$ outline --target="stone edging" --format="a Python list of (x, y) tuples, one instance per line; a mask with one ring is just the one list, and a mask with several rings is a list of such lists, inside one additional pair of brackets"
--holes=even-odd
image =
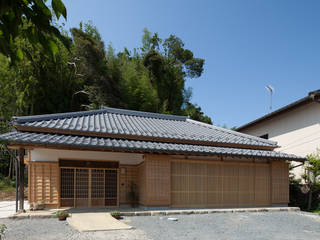
[(300, 211), (300, 208), (296, 207), (281, 207), (279, 208), (250, 208), (228, 209), (201, 209), (191, 210), (193, 209), (187, 210), (168, 210), (152, 211), (148, 211), (126, 212), (120, 212), (121, 217), (122, 216), (150, 216), (169, 215), (181, 215), (200, 214), (204, 214), (225, 213), (233, 213), (254, 212), (281, 212), (279, 211), (287, 212)]
[[(300, 208), (296, 207), (273, 207), (271, 208), (247, 208), (225, 209), (201, 209), (179, 210), (156, 210), (129, 212), (120, 212), (120, 216), (144, 216), (177, 215), (203, 214), (226, 213), (233, 213), (256, 212), (293, 212), (300, 211)], [(56, 218), (55, 214), (39, 214), (41, 215), (34, 214), (28, 214), (24, 213), (23, 215), (17, 214), (7, 217), (10, 219), (22, 219), (43, 218)]]

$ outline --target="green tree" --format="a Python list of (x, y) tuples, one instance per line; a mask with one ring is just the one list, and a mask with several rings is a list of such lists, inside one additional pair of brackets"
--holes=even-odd
[(104, 44), (97, 29), (90, 24), (85, 24), (83, 28), (81, 23), (79, 29), (74, 27), (71, 31), (74, 43), (73, 59), (75, 60), (73, 64), (77, 72), (78, 77), (83, 79), (85, 85), (83, 91), (88, 97), (89, 101), (87, 107), (90, 108), (99, 108), (103, 105), (113, 107), (119, 107), (123, 106), (120, 92), (119, 79), (117, 75), (116, 66), (112, 68), (109, 67), (106, 57), (106, 53)]
[(320, 171), (320, 159), (319, 150), (316, 151), (318, 152), (311, 154), (307, 155), (307, 161), (305, 164), (306, 173), (303, 177), (309, 187), (308, 202), (308, 210), (310, 211), (312, 205), (312, 201), (313, 189), (316, 184), (319, 183)]
[(148, 69), (150, 82), (152, 86), (156, 89), (159, 100), (159, 111), (164, 113), (179, 114), (191, 114), (197, 119), (201, 119), (210, 122), (212, 121), (205, 117), (200, 117), (202, 113), (198, 107), (190, 103), (185, 97), (185, 83), (187, 79), (200, 77), (203, 71), (204, 59), (194, 58), (192, 51), (184, 48), (184, 44), (181, 39), (171, 34), (168, 38), (163, 40), (159, 38), (158, 34), (156, 33), (152, 35), (146, 28), (142, 39), (143, 45), (141, 49), (144, 66)]
[(191, 117), (190, 118), (195, 120), (210, 124), (212, 124), (212, 122), (211, 118), (205, 115), (204, 114), (201, 109), (201, 107), (200, 107), (195, 104), (195, 105), (189, 102), (186, 103), (186, 108), (184, 110), (187, 115)]
[(52, 0), (51, 2), (52, 12), (46, 4), (46, 0), (12, 0), (6, 1), (2, 0), (0, 3), (0, 53), (9, 58), (13, 63), (17, 60), (23, 60), (24, 55), (29, 56), (31, 52), (27, 49), (18, 47), (20, 46), (14, 43), (18, 37), (28, 40), (30, 44), (34, 45), (41, 44), (44, 50), (55, 58), (55, 57), (59, 50), (56, 39), (59, 39), (67, 48), (71, 45), (67, 38), (61, 34), (57, 27), (55, 27), (53, 23), (55, 16), (58, 20), (61, 15), (66, 19), (67, 13), (65, 6), (61, 0)]
[(30, 52), (29, 58), (24, 57), (23, 60), (18, 62), (14, 65), (10, 65), (8, 58), (0, 54), (0, 75), (1, 79), (0, 84), (0, 112), (1, 116), (4, 120), (8, 120), (14, 115), (26, 115), (62, 112), (73, 110), (79, 110), (79, 107), (72, 107), (72, 95), (77, 91), (81, 89), (81, 81), (77, 78), (75, 78), (73, 73), (74, 69), (68, 65), (68, 61), (71, 56), (68, 50), (60, 40), (56, 39), (58, 50), (56, 57), (56, 62), (52, 61), (51, 55), (47, 53), (41, 44), (33, 45), (27, 39), (21, 38), (16, 38), (15, 45), (22, 49)]

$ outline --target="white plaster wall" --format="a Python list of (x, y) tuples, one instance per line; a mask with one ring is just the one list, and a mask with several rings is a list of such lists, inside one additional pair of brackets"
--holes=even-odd
[(119, 161), (120, 164), (133, 165), (140, 164), (143, 160), (143, 154), (125, 153), (110, 152), (88, 151), (61, 150), (51, 149), (40, 148), (36, 148), (31, 151), (31, 161), (46, 161), (55, 162), (59, 159), (77, 159), (101, 161), (105, 160), (114, 161)]
[[(269, 134), (269, 140), (277, 141), (280, 148), (274, 150), (292, 154), (304, 157), (311, 153), (315, 153), (320, 146), (320, 104), (312, 102), (313, 103), (308, 104), (286, 113), (273, 118), (273, 119), (260, 123), (242, 131), (244, 133), (256, 136), (260, 136), (265, 134)], [(298, 167), (292, 171), (299, 178), (304, 172), (304, 168)], [(293, 162), (294, 166), (301, 163)]]

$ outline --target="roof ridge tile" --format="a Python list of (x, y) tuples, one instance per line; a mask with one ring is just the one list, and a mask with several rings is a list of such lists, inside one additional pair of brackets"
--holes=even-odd
[(128, 115), (140, 117), (164, 119), (169, 120), (184, 121), (189, 118), (187, 116), (183, 116), (164, 114), (157, 113), (147, 112), (132, 110), (113, 108), (105, 107), (104, 108), (95, 110), (82, 111), (74, 112), (61, 113), (49, 114), (38, 115), (26, 116), (14, 116), (13, 119), (13, 123), (20, 123), (38, 121), (46, 121), (54, 119), (70, 118), (74, 117), (89, 116), (95, 115), (103, 113), (111, 113), (123, 115)]

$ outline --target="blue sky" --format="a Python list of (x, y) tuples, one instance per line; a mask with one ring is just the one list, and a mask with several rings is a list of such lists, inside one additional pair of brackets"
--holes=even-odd
[(216, 125), (240, 126), (269, 112), (269, 95), (265, 87), (268, 83), (276, 89), (273, 98), (273, 109), (279, 108), (307, 95), (309, 91), (319, 89), (320, 63), (320, 0), (300, 0), (205, 0), (192, 1), (168, 0), (126, 0), (99, 0), (64, 0), (68, 13), (66, 28), (78, 26), (80, 21), (86, 22), (90, 20), (97, 26), (106, 44), (111, 43), (118, 51), (126, 47), (130, 49), (140, 46), (143, 28), (147, 27), (150, 32), (158, 32), (161, 38), (167, 38), (171, 33), (181, 38), (185, 43), (185, 47), (193, 51), (196, 57), (205, 58), (205, 70), (201, 78), (187, 80), (187, 86), (193, 87), (193, 95), (192, 102), (201, 106), (204, 112), (211, 117)]

